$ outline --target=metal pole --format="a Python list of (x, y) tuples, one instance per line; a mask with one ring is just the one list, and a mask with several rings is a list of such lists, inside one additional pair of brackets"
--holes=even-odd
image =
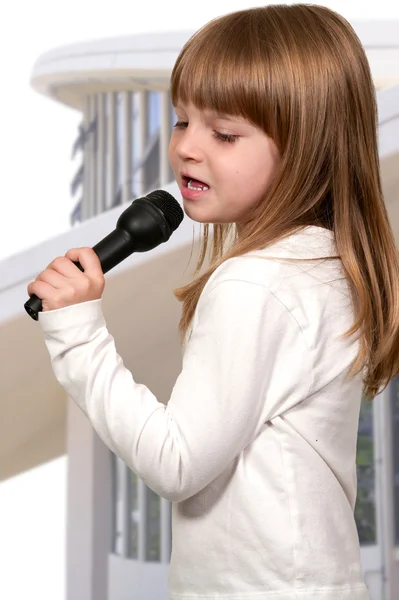
[(114, 92), (109, 92), (107, 98), (108, 104), (107, 117), (108, 121), (107, 126), (108, 126), (107, 137), (107, 173), (106, 177), (107, 183), (107, 192), (106, 209), (111, 208), (115, 197), (116, 189), (116, 156), (117, 150), (116, 146), (117, 142), (116, 137), (116, 96)]
[(105, 110), (105, 96), (102, 92), (97, 95), (97, 139), (96, 166), (97, 174), (96, 197), (96, 214), (100, 214), (104, 212), (106, 205), (105, 206), (106, 190), (106, 157), (105, 134), (106, 121)]
[(128, 203), (131, 198), (131, 188), (132, 166), (132, 128), (131, 124), (132, 120), (132, 109), (131, 111), (132, 98), (130, 92), (123, 92), (123, 130), (124, 134), (123, 145), (122, 170), (122, 203)]
[(395, 516), (394, 507), (394, 492), (393, 445), (391, 399), (391, 383), (385, 390), (374, 399), (376, 420), (376, 433), (378, 430), (379, 466), (380, 474), (378, 491), (380, 506), (380, 517), (379, 522), (380, 526), (379, 539), (382, 557), (382, 600), (397, 600), (398, 594), (395, 569), (396, 557), (394, 531)]

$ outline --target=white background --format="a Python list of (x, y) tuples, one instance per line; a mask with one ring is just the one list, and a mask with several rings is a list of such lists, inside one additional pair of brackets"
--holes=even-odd
[[(40, 54), (57, 46), (74, 42), (118, 35), (171, 30), (195, 30), (212, 18), (231, 11), (266, 4), (258, 1), (216, 0), (208, 3), (176, 0), (114, 0), (102, 3), (97, 0), (15, 0), (2, 3), (0, 10), (0, 137), (1, 191), (0, 260), (56, 235), (68, 229), (72, 202), (69, 196), (69, 187), (73, 171), (70, 161), (71, 148), (76, 136), (80, 115), (31, 91), (29, 81), (33, 64)], [(0, 484), (0, 598), (6, 600), (65, 600), (65, 527), (66, 459), (62, 458)], [(391, 0), (379, 0), (373, 3), (363, 0), (319, 2), (336, 10), (350, 20), (399, 19), (399, 5)]]

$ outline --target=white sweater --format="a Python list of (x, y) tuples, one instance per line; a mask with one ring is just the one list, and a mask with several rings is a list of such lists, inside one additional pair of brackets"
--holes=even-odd
[(39, 319), (57, 380), (87, 416), (103, 441), (159, 495), (172, 501), (172, 553), (169, 574), (170, 600), (370, 600), (360, 565), (359, 541), (354, 518), (356, 491), (356, 443), (362, 388), (361, 375), (348, 380), (344, 377), (358, 350), (358, 342), (339, 338), (353, 323), (351, 298), (339, 259), (289, 263), (284, 257), (323, 258), (336, 256), (332, 233), (317, 227), (308, 227), (262, 251), (226, 261), (210, 278), (200, 298), (193, 322), (192, 333), (184, 352), (183, 365), (167, 407), (158, 401), (146, 386), (136, 383), (118, 355), (102, 314), (100, 299), (40, 314)]

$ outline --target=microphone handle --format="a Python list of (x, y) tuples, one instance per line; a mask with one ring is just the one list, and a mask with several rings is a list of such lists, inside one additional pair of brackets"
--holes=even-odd
[[(102, 270), (104, 274), (110, 270), (120, 262), (129, 256), (135, 250), (132, 248), (131, 237), (128, 232), (121, 228), (117, 228), (99, 242), (92, 248), (97, 255), (101, 264)], [(38, 321), (39, 314), (42, 310), (42, 300), (33, 293), (24, 305), (25, 310), (33, 320)], [(83, 272), (85, 272), (79, 261), (73, 261), (76, 266)]]

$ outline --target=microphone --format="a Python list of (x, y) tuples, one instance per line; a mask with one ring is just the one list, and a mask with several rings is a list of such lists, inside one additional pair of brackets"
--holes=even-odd
[[(163, 190), (156, 190), (144, 197), (135, 199), (132, 203), (119, 217), (116, 225), (116, 229), (92, 247), (100, 262), (104, 274), (129, 256), (134, 252), (144, 252), (150, 250), (167, 241), (183, 220), (184, 214), (180, 205), (172, 195)], [(34, 320), (38, 321), (38, 314), (42, 309), (42, 300), (33, 293), (24, 305), (25, 310)], [(73, 263), (82, 271), (84, 270), (78, 261)]]

